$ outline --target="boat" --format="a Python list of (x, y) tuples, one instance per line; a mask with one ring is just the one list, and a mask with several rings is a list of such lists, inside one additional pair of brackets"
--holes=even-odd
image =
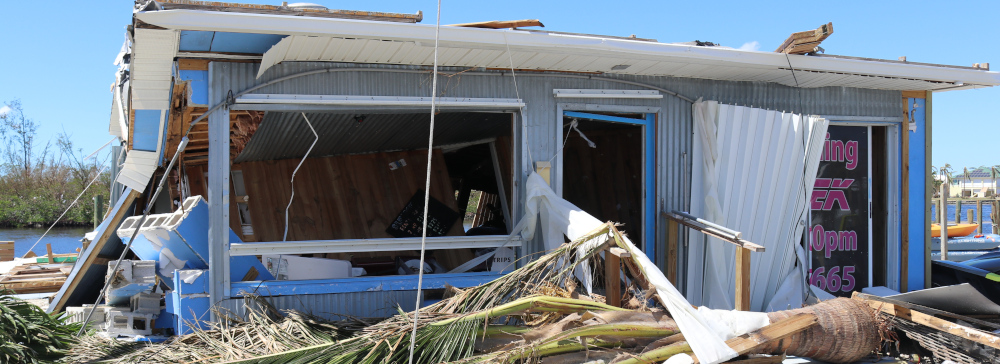
[[(963, 262), (975, 258), (1000, 247), (1000, 235), (996, 234), (986, 234), (948, 239), (948, 261), (957, 262)], [(941, 260), (940, 243), (940, 237), (932, 237), (931, 256), (932, 260)]]
[[(973, 224), (962, 224), (948, 225), (948, 237), (962, 237), (967, 236), (973, 233), (979, 226), (979, 224)], [(931, 237), (941, 237), (941, 228), (939, 224), (931, 224)]]

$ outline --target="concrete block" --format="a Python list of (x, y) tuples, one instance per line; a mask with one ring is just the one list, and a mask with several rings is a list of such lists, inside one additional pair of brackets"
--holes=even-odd
[(144, 292), (151, 292), (156, 283), (156, 261), (137, 261), (123, 260), (119, 268), (119, 272), (111, 272), (114, 268), (114, 263), (109, 263), (108, 272), (105, 278), (111, 282), (105, 296), (106, 304), (113, 306), (121, 306), (128, 305), (132, 296)]
[[(127, 218), (116, 232), (125, 244), (135, 231), (140, 231), (131, 246), (131, 250), (142, 259), (157, 261), (160, 275), (168, 285), (172, 283), (173, 270), (199, 269), (208, 268), (209, 259), (208, 252), (208, 205), (200, 195), (185, 199), (180, 210), (170, 213), (149, 215), (143, 225), (138, 227), (141, 216)], [(240, 281), (252, 269), (256, 270), (257, 280), (269, 280), (273, 278), (256, 257), (238, 256), (230, 259), (232, 281)], [(241, 242), (235, 233), (230, 230), (230, 243), (237, 243)]]
[[(67, 315), (67, 321), (73, 323), (84, 322), (88, 313), (93, 306), (94, 305), (88, 305), (81, 307), (67, 307), (65, 311)], [(110, 306), (100, 305), (95, 308), (93, 313), (90, 318), (90, 324), (91, 328), (99, 330), (102, 329), (105, 323), (107, 311), (111, 308)]]
[(162, 295), (158, 293), (138, 293), (140, 294), (133, 295), (130, 300), (130, 307), (132, 312), (137, 313), (158, 315), (162, 309), (160, 304)]
[(152, 327), (155, 316), (151, 314), (134, 313), (125, 308), (112, 308), (107, 311), (104, 328), (110, 335), (124, 335), (131, 336), (140, 335), (147, 336), (152, 334)]

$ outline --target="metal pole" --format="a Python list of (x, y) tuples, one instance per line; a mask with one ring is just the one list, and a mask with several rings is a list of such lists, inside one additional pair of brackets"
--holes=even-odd
[[(941, 234), (940, 241), (941, 260), (948, 260), (947, 255), (947, 241), (948, 237), (947, 233), (948, 215), (947, 211), (949, 190), (949, 183), (948, 178), (944, 177), (941, 185), (940, 202), (940, 217), (941, 215), (940, 228)], [(943, 167), (941, 170), (941, 176), (947, 176), (947, 175)]]

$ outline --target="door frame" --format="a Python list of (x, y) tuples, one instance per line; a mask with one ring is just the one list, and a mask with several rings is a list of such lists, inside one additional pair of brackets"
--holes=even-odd
[[(655, 246), (655, 132), (656, 117), (660, 108), (648, 107), (609, 107), (605, 105), (596, 110), (592, 107), (583, 107), (583, 111), (575, 111), (581, 108), (559, 106), (557, 114), (557, 139), (560, 143), (557, 152), (557, 169), (554, 174), (558, 177), (558, 182), (552, 182), (556, 187), (556, 192), (561, 198), (563, 194), (563, 163), (562, 140), (564, 139), (562, 121), (565, 116), (615, 123), (621, 123), (640, 126), (642, 130), (643, 146), (643, 188), (642, 195), (643, 206), (642, 210), (643, 232), (642, 240), (639, 244), (649, 259), (655, 262), (656, 257)], [(630, 118), (590, 113), (585, 111), (596, 111), (630, 113), (639, 113), (644, 115), (643, 119)]]

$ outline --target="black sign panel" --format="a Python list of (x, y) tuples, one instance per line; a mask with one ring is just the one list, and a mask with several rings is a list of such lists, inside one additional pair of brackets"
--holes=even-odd
[[(404, 207), (397, 217), (386, 230), (387, 233), (397, 238), (408, 237), (418, 237), (422, 236), (424, 195), (423, 191), (418, 191)], [(429, 197), (429, 203), (428, 222), (427, 226), (428, 230), (427, 237), (443, 236), (447, 234), (456, 220), (460, 217), (459, 213), (452, 210), (446, 205), (433, 197)]]
[(812, 256), (812, 267), (809, 273), (809, 283), (837, 296), (850, 296), (851, 292), (869, 286), (869, 224), (870, 216), (869, 196), (868, 127), (829, 126), (814, 188), (810, 201), (813, 219), (806, 239)]

